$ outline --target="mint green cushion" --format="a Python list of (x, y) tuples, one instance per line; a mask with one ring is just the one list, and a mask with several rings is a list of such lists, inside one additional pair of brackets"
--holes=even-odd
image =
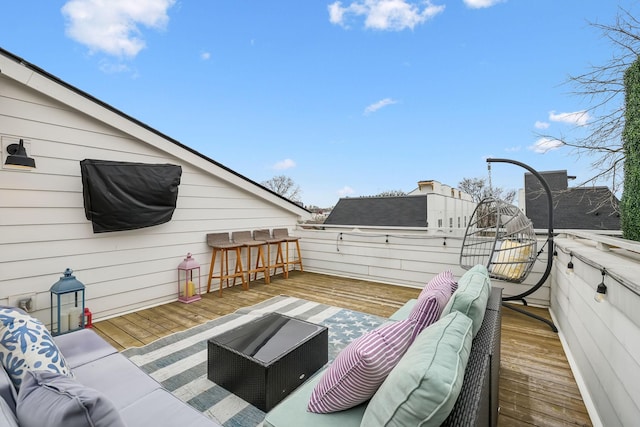
[(282, 401), (265, 416), (264, 423), (264, 427), (302, 426), (307, 427), (359, 427), (367, 403), (366, 402), (346, 410), (336, 412), (319, 414), (307, 411), (307, 406), (313, 390), (327, 369), (322, 369), (299, 387)]
[(473, 322), (473, 338), (477, 334), (482, 323), (486, 309), (488, 298), (491, 291), (491, 282), (486, 268), (482, 265), (476, 265), (462, 276), (458, 283), (458, 288), (454, 293), (442, 312), (441, 316), (444, 316), (454, 311), (458, 311), (468, 316)]
[(439, 426), (447, 417), (453, 408), (461, 389), (472, 342), (472, 321), (462, 313), (454, 312), (442, 318), (422, 331), (404, 356), (372, 398), (365, 412), (361, 423), (361, 427), (378, 426)]
[(397, 321), (403, 320), (409, 317), (409, 315), (418, 301), (417, 299), (410, 299), (399, 309), (389, 317), (390, 320)]

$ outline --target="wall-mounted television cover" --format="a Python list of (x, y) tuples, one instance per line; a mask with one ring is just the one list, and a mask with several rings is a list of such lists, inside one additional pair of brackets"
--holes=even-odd
[(176, 206), (182, 170), (180, 166), (169, 164), (152, 164), (86, 159), (80, 162), (83, 188), (84, 205), (86, 218), (92, 222), (94, 233), (110, 232), (136, 229), (158, 225), (170, 221)]

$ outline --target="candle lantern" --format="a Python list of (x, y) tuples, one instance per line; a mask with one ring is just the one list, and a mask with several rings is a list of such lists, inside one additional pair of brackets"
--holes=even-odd
[(85, 285), (76, 279), (71, 269), (67, 268), (60, 280), (50, 287), (51, 301), (51, 332), (53, 336), (63, 334), (84, 328)]
[(201, 299), (200, 266), (189, 252), (186, 258), (178, 265), (178, 300), (184, 303), (189, 303), (197, 301)]

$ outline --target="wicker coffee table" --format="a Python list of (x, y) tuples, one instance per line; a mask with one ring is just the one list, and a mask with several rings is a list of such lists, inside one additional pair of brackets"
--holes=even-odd
[(328, 362), (328, 331), (326, 327), (275, 313), (271, 313), (216, 336), (208, 340), (208, 379), (230, 391), (263, 411), (267, 412), (314, 373)]

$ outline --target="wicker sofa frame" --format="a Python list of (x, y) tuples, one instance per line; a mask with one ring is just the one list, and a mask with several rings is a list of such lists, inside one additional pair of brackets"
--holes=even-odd
[(502, 288), (493, 288), (488, 301), (483, 322), (479, 331), (473, 341), (469, 359), (466, 369), (461, 392), (452, 411), (442, 425), (450, 427), (471, 426), (497, 426), (499, 409), (498, 397), (499, 391), (499, 379), (500, 357)]

